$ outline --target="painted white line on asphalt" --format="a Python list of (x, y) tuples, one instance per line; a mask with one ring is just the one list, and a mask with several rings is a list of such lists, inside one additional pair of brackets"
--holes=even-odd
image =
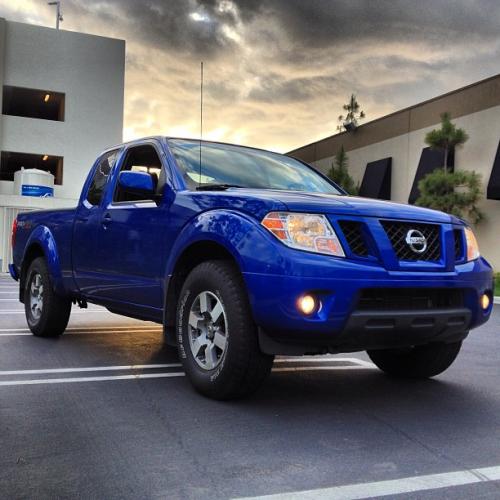
[(85, 377), (65, 378), (39, 379), (8, 381), (0, 381), (0, 386), (38, 385), (43, 384), (57, 384), (66, 383), (89, 382), (111, 381), (116, 380), (150, 379), (157, 378), (180, 377), (186, 376), (184, 372), (170, 372), (168, 373), (138, 374), (110, 376)]
[(0, 302), (19, 302), (19, 299), (17, 298), (0, 298)]
[(292, 492), (253, 497), (240, 497), (248, 500), (358, 500), (391, 495), (405, 494), (444, 488), (462, 486), (477, 483), (496, 481), (500, 480), (500, 466), (495, 466), (452, 472), (409, 477), (393, 480), (387, 480), (375, 482), (354, 484), (297, 492)]
[[(91, 312), (94, 313), (109, 313), (111, 312), (105, 309), (87, 309), (85, 310), (81, 310), (71, 311), (71, 314), (79, 314)], [(0, 310), (0, 315), (11, 314), (25, 314), (25, 313), (24, 309), (18, 309), (16, 310)]]
[(105, 371), (114, 371), (148, 369), (171, 368), (177, 368), (183, 366), (179, 363), (171, 363), (169, 364), (132, 365), (101, 366), (89, 367), (63, 368), (43, 369), (0, 371), (0, 376), (13, 375), (43, 374), (58, 373), (90, 372)]
[[(112, 331), (125, 330), (135, 331), (142, 330), (147, 331), (152, 330), (160, 332), (162, 331), (161, 327), (154, 325), (127, 325), (121, 326), (92, 326), (72, 327), (66, 328), (65, 332), (78, 331), (88, 331), (90, 332), (100, 330), (108, 330)], [(2, 328), (0, 332), (29, 332), (28, 328)]]
[[(131, 330), (109, 331), (103, 330), (105, 331), (84, 331), (66, 332), (63, 336), (86, 335), (103, 335), (126, 334), (136, 334), (153, 333), (157, 333), (162, 334), (161, 330), (157, 332), (149, 330)], [(35, 336), (30, 332), (18, 332), (14, 333), (0, 333), (0, 338), (5, 337), (14, 337), (31, 336)]]
[[(142, 379), (157, 378), (180, 377), (185, 376), (185, 372), (170, 372), (166, 373), (160, 372), (161, 373), (145, 374), (119, 375), (115, 376), (81, 377), (53, 378), (0, 381), (0, 386), (38, 385), (43, 384), (52, 384), (102, 381), (121, 380)], [(352, 369), (362, 370), (368, 367), (354, 366), (349, 367), (341, 366), (333, 366), (329, 367), (321, 366), (316, 367), (304, 367), (282, 368), (274, 368), (272, 372), (279, 372), (292, 371), (297, 372), (306, 371), (337, 370)], [(102, 367), (105, 369), (110, 367)], [(45, 370), (46, 374), (49, 371)], [(73, 368), (71, 372), (75, 371)], [(22, 374), (18, 372), (15, 374)]]
[(374, 366), (372, 367), (363, 366), (357, 365), (359, 366), (318, 366), (296, 367), (283, 367), (273, 368), (272, 372), (293, 372), (316, 371), (344, 370), (366, 370), (375, 368)]
[(326, 363), (334, 361), (337, 362), (345, 362), (352, 363), (370, 368), (375, 367), (373, 363), (360, 359), (351, 357), (347, 358), (329, 357), (317, 356), (298, 356), (296, 357), (275, 358), (275, 362), (289, 363), (300, 362), (307, 362)]

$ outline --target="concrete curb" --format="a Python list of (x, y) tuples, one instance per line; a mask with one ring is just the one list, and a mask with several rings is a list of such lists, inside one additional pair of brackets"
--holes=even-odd
[(500, 296), (495, 296), (494, 299), (494, 304), (500, 304)]

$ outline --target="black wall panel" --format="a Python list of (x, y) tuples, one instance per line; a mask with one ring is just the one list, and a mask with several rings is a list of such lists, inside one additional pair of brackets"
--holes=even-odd
[[(428, 174), (432, 172), (437, 168), (442, 168), (444, 163), (444, 151), (431, 149), (430, 147), (423, 148), (412, 187), (408, 200), (410, 204), (414, 204), (420, 195), (420, 192), (418, 188), (418, 183)], [(447, 165), (450, 172), (454, 170), (454, 152), (450, 150), (448, 157)]]
[(386, 158), (371, 162), (367, 164), (360, 188), (359, 196), (387, 200), (391, 200), (391, 179), (392, 157)]
[(487, 188), (487, 199), (500, 200), (500, 141), (499, 143), (497, 151), (490, 177)]

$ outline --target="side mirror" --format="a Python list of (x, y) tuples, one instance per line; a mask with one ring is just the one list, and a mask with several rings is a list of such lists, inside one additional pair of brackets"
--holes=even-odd
[(154, 199), (156, 197), (154, 184), (151, 175), (145, 172), (124, 171), (119, 173), (118, 182), (119, 187), (128, 193), (134, 194), (148, 198)]

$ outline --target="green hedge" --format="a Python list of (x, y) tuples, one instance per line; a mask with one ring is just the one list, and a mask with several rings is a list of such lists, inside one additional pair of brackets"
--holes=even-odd
[(500, 273), (496, 273), (495, 278), (495, 296), (500, 296)]

